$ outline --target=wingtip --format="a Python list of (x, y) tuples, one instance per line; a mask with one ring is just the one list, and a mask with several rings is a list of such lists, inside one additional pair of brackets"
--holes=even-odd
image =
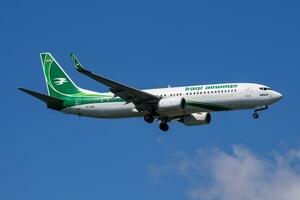
[(74, 53), (70, 53), (71, 57), (72, 60), (75, 68), (78, 72), (85, 72), (86, 71), (80, 63), (78, 59), (76, 57)]
[(86, 72), (86, 70), (80, 66), (75, 65), (75, 69), (79, 72)]

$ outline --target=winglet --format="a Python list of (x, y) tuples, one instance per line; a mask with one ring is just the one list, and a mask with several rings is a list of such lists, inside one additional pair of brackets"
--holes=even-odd
[(79, 61), (76, 57), (74, 53), (69, 54), (71, 55), (71, 58), (73, 62), (74, 66), (75, 67), (77, 71), (82, 72), (84, 72), (88, 71), (84, 69), (82, 65), (81, 65)]

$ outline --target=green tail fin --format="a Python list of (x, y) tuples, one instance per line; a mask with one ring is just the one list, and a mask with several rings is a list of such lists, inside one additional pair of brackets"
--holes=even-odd
[(69, 96), (73, 96), (73, 95), (81, 93), (81, 89), (75, 84), (58, 63), (51, 54), (46, 52), (47, 53), (42, 53), (40, 54), (41, 60), (43, 66), (45, 78), (49, 96), (57, 98), (63, 98)]

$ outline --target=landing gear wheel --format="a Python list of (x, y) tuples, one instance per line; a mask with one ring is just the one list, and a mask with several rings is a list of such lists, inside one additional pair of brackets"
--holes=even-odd
[(163, 123), (160, 123), (159, 127), (162, 131), (167, 132), (169, 129), (169, 127), (167, 123), (161, 122)]
[(259, 118), (259, 114), (256, 112), (253, 113), (253, 118), (256, 119), (258, 119)]
[(154, 121), (154, 117), (150, 115), (146, 115), (145, 114), (144, 119), (147, 123), (153, 123)]

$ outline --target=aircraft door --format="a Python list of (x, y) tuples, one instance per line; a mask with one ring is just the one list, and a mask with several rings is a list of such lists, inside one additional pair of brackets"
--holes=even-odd
[(76, 98), (75, 101), (75, 108), (76, 110), (80, 110), (81, 98)]
[(250, 88), (246, 88), (246, 91), (245, 96), (247, 97), (251, 97), (252, 96), (252, 92)]

